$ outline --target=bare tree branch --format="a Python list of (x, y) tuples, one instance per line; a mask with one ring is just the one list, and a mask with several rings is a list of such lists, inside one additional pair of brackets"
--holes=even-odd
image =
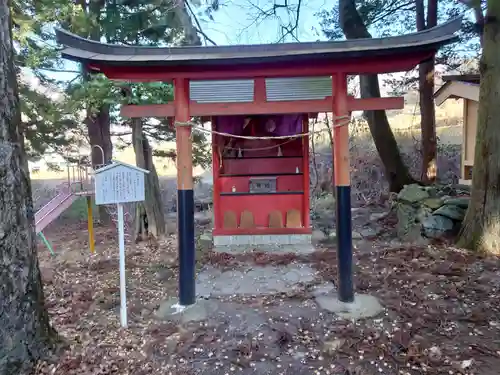
[(206, 33), (202, 30), (201, 25), (192, 8), (188, 1), (186, 0), (185, 2), (188, 9), (196, 24), (197, 25), (196, 30), (200, 35), (202, 35), (205, 40), (205, 46), (207, 41), (211, 43), (215, 46), (218, 45), (209, 37), (208, 37)]
[(381, 21), (388, 16), (396, 12), (401, 11), (405, 11), (414, 10), (416, 1), (409, 1), (399, 2), (402, 0), (395, 0), (388, 6), (384, 7), (384, 10), (378, 14), (378, 16), (372, 20), (371, 19), (371, 24), (374, 24)]

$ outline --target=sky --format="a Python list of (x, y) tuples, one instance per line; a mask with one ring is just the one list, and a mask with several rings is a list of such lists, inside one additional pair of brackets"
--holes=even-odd
[[(279, 26), (290, 22), (295, 23), (295, 12), (289, 13), (283, 8), (278, 8), (273, 16), (261, 17), (262, 13), (260, 9), (267, 11), (271, 9), (273, 4), (283, 4), (287, 1), (289, 8), (295, 10), (299, 0), (221, 0), (219, 10), (213, 13), (213, 21), (202, 14), (197, 14), (197, 18), (200, 23), (202, 31), (208, 35), (217, 45), (276, 43), (280, 38), (280, 30)], [(301, 41), (308, 41), (325, 40), (324, 36), (320, 32), (318, 18), (314, 15), (319, 11), (326, 8), (327, 0), (301, 0), (298, 26), (296, 37)], [(74, 78), (75, 74), (61, 72), (47, 74), (59, 80), (70, 80)], [(76, 63), (65, 60), (63, 69), (69, 71), (78, 71), (80, 67)], [(42, 89), (33, 77), (27, 74), (27, 79), (36, 87)], [(199, 9), (203, 8), (203, 0), (190, 0), (192, 5), (201, 5)], [(287, 41), (296, 41), (289, 38)]]
[[(273, 43), (279, 41), (281, 35), (280, 30), (280, 24), (295, 23), (297, 6), (300, 2), (299, 20), (297, 36), (299, 41), (304, 42), (309, 41), (324, 40), (325, 38), (319, 29), (319, 23), (316, 13), (322, 10), (331, 8), (334, 2), (325, 0), (236, 0), (223, 0), (218, 11), (213, 13), (214, 21), (208, 20), (204, 22), (200, 21), (204, 32), (219, 45), (244, 44)], [(291, 12), (282, 7), (277, 7), (273, 12), (274, 4), (278, 5), (287, 4)], [(271, 14), (267, 17), (262, 17), (263, 11)]]
[[(298, 27), (295, 35), (295, 39), (289, 36), (285, 41), (290, 42), (296, 41), (305, 42), (322, 40), (326, 39), (321, 30), (319, 18), (316, 14), (323, 10), (329, 11), (336, 4), (336, 0), (189, 0), (189, 4), (196, 14), (197, 20), (200, 24), (202, 32), (218, 45), (251, 44), (271, 43), (282, 42), (280, 38), (282, 34), (280, 30), (281, 25), (295, 24), (297, 7), (300, 3), (300, 9)], [(218, 1), (219, 9), (211, 14), (214, 19), (209, 19), (203, 12), (207, 4)], [(74, 78), (74, 74), (56, 73), (53, 78), (65, 80), (70, 80)], [(64, 70), (79, 70), (78, 64), (66, 60)], [(269, 16), (263, 17), (263, 12), (267, 12)], [(211, 44), (202, 38), (207, 46)], [(285, 3), (288, 7), (279, 7)]]
[[(219, 9), (212, 13), (213, 20), (201, 12), (197, 12), (197, 19), (203, 32), (218, 45), (274, 43), (280, 41), (281, 36), (280, 25), (295, 24), (297, 4), (300, 4), (300, 9), (298, 27), (295, 34), (295, 39), (289, 36), (285, 42), (296, 41), (305, 42), (322, 40), (326, 39), (320, 28), (320, 20), (317, 13), (323, 10), (330, 10), (335, 3), (333, 0), (196, 0), (189, 0), (195, 9), (203, 9), (207, 1), (219, 1)], [(59, 80), (72, 80), (76, 75), (67, 73), (55, 73), (50, 75)], [(79, 71), (78, 64), (65, 60), (64, 70)], [(381, 85), (383, 96), (388, 89)], [(33, 85), (37, 86), (36, 80), (31, 79)], [(268, 16), (263, 18), (263, 12), (267, 12)], [(286, 4), (288, 8), (279, 6)], [(384, 77), (380, 77), (381, 84)], [(292, 9), (291, 13), (286, 9)], [(206, 45), (212, 45), (208, 41)]]
[[(299, 1), (301, 4), (298, 27), (296, 38), (302, 42), (324, 40), (326, 39), (319, 29), (319, 19), (315, 14), (324, 9), (328, 9), (327, 4), (332, 4), (331, 0), (224, 0), (220, 0), (220, 8), (213, 15), (213, 21), (200, 11), (195, 11), (203, 32), (218, 45), (277, 43), (280, 39), (280, 24), (295, 23), (295, 11), (291, 15), (283, 8), (277, 8), (276, 13), (268, 17), (261, 17), (261, 10), (269, 11), (273, 4), (283, 4), (287, 2), (289, 8), (295, 10)], [(74, 74), (61, 72), (47, 75), (60, 80), (70, 80), (74, 78)], [(63, 69), (69, 71), (78, 71), (80, 67), (76, 63), (65, 60)], [(203, 9), (203, 3), (209, 0), (191, 0), (192, 5), (201, 5), (197, 9)], [(289, 37), (286, 41), (296, 41)], [(208, 41), (205, 45), (212, 45)]]

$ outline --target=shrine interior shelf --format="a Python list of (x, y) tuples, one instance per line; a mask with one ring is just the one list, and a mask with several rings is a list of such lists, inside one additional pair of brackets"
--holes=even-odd
[(296, 175), (299, 176), (304, 174), (300, 172), (298, 173), (265, 173), (257, 174), (259, 173), (239, 174), (221, 174), (220, 177), (265, 177), (270, 176), (268, 177), (281, 176), (292, 176)]
[(305, 193), (302, 191), (276, 191), (274, 192), (221, 192), (220, 195), (223, 196), (244, 196), (263, 195), (297, 195)]
[(241, 157), (235, 156), (237, 157), (224, 156), (225, 161), (226, 160), (236, 160), (241, 159), (239, 160), (248, 159), (291, 159), (293, 158), (298, 159), (302, 159), (302, 156), (293, 155), (289, 155), (287, 156), (283, 155), (281, 156), (249, 156)]

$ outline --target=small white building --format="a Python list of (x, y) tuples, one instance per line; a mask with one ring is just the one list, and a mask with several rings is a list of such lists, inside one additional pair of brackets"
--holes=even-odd
[(470, 74), (468, 75), (457, 75), (443, 76), (444, 85), (434, 94), (435, 104), (439, 106), (449, 99), (463, 99), (463, 121), (462, 146), (460, 184), (471, 184), (474, 160), (479, 104), (479, 98), (480, 74)]

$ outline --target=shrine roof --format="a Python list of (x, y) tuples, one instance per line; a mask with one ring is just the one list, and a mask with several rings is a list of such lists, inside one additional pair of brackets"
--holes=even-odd
[(329, 61), (368, 57), (376, 57), (408, 55), (426, 51), (435, 51), (443, 45), (455, 41), (462, 22), (462, 18), (457, 18), (448, 22), (423, 31), (404, 35), (391, 37), (335, 41), (250, 45), (214, 46), (160, 47), (114, 45), (98, 42), (83, 38), (61, 29), (56, 29), (57, 41), (63, 46), (62, 53), (63, 57), (89, 65), (93, 70), (97, 66), (143, 66), (190, 67), (200, 66), (229, 65), (237, 63), (251, 64), (268, 63), (284, 63), (288, 62), (325, 60)]
[(467, 74), (465, 75), (451, 75), (443, 76), (442, 79), (444, 84), (433, 94), (436, 105), (441, 106), (448, 98), (457, 99), (465, 99), (479, 102), (480, 86), (480, 74)]
[(480, 74), (465, 74), (461, 75), (446, 75), (442, 76), (442, 80), (445, 82), (454, 82), (458, 81), (471, 83), (474, 84), (479, 84), (480, 82)]
[(99, 174), (108, 170), (121, 166), (141, 172), (147, 174), (151, 172), (147, 170), (139, 167), (116, 160), (113, 160), (112, 163), (95, 170), (95, 174)]

